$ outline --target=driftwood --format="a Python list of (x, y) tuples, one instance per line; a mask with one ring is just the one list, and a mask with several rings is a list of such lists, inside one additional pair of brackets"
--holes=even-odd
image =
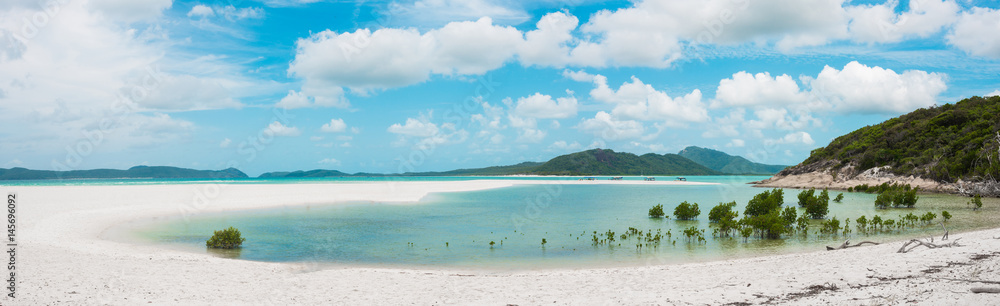
[(1000, 293), (1000, 288), (986, 287), (974, 287), (970, 289), (972, 293)]
[(1000, 284), (1000, 281), (982, 280), (965, 279), (951, 278), (934, 278), (932, 279), (943, 280), (955, 281), (968, 282), (980, 283), (995, 284)]
[(878, 245), (880, 244), (875, 242), (869, 241), (865, 241), (852, 245), (850, 244), (850, 240), (846, 240), (844, 243), (837, 247), (832, 247), (828, 246), (826, 247), (828, 251), (843, 249), (854, 247), (858, 247), (863, 245), (865, 244)]
[[(906, 253), (920, 246), (924, 246), (930, 249), (933, 249), (947, 247), (959, 247), (958, 241), (962, 238), (958, 238), (949, 243), (937, 244), (922, 241), (917, 239), (913, 239), (905, 243), (896, 253)], [(907, 249), (910, 245), (914, 245), (908, 249)]]
[(942, 238), (942, 240), (948, 240), (949, 232), (947, 228), (945, 226), (943, 222), (940, 222), (940, 223), (942, 227), (945, 232)]

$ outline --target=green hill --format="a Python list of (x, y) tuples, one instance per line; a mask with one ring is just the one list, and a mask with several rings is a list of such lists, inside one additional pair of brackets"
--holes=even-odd
[(865, 127), (835, 139), (827, 147), (814, 150), (809, 157), (799, 168), (810, 165), (825, 164), (832, 168), (844, 168), (849, 166), (859, 171), (877, 167), (888, 166), (890, 171), (896, 175), (924, 177), (940, 182), (975, 181), (990, 180), (1000, 178), (1000, 150), (1000, 133), (1000, 95), (987, 98), (974, 97), (943, 106), (920, 109), (876, 125)]
[(716, 175), (721, 173), (705, 167), (679, 155), (673, 154), (660, 155), (651, 153), (640, 156), (630, 153), (622, 153), (604, 149), (594, 149), (586, 151), (559, 156), (533, 169), (532, 174), (547, 175)]
[(173, 167), (159, 166), (136, 166), (126, 170), (104, 169), (60, 171), (40, 170), (33, 170), (22, 168), (0, 169), (0, 180), (28, 180), (51, 179), (105, 179), (128, 178), (164, 178), (197, 179), (244, 178), (248, 176), (239, 170), (232, 168), (217, 171), (205, 170), (197, 170)]
[(719, 172), (733, 174), (776, 174), (788, 166), (779, 165), (769, 165), (752, 162), (740, 156), (732, 156), (723, 152), (710, 149), (693, 146), (689, 146), (678, 153), (680, 155), (706, 167)]

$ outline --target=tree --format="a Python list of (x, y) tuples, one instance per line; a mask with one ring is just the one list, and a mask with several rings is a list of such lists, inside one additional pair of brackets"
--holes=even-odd
[(806, 210), (806, 214), (810, 216), (810, 218), (815, 219), (824, 219), (829, 211), (829, 197), (825, 190), (824, 190), (819, 197), (814, 197), (807, 200)]
[(230, 249), (241, 248), (242, 243), (247, 239), (241, 237), (241, 231), (231, 226), (229, 228), (222, 230), (214, 231), (214, 235), (206, 241), (206, 246), (209, 248), (215, 248)]
[(796, 223), (797, 215), (797, 211), (795, 207), (786, 207), (781, 214), (781, 219), (783, 220), (785, 227), (792, 228)]
[(804, 190), (798, 194), (798, 205), (801, 207), (805, 207), (809, 204), (809, 200), (814, 197), (815, 190), (816, 189), (812, 188), (808, 190)]
[(834, 199), (833, 201), (839, 203), (841, 203), (844, 198), (844, 197), (843, 193), (838, 193), (838, 194)]
[(662, 204), (658, 204), (654, 206), (649, 210), (649, 217), (654, 218), (660, 218), (664, 216), (665, 215)]
[(945, 221), (948, 221), (953, 216), (947, 211), (942, 211), (941, 214)]
[(691, 204), (686, 201), (684, 201), (675, 208), (673, 213), (676, 219), (681, 220), (692, 220), (697, 218), (701, 213), (697, 203)]
[(736, 218), (737, 214), (733, 209), (736, 204), (735, 200), (734, 202), (724, 203), (721, 202), (710, 210), (709, 214), (709, 218), (710, 222), (714, 223), (718, 223), (724, 219), (729, 219), (731, 220)]
[(749, 201), (744, 213), (745, 216), (755, 216), (764, 215), (773, 210), (775, 210), (782, 206), (784, 202), (783, 193), (783, 189), (774, 189), (756, 195)]

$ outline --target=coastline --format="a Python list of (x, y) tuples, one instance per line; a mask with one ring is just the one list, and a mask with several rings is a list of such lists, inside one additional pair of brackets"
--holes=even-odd
[[(512, 272), (497, 272), (444, 269), (405, 269), (350, 267), (326, 267), (305, 263), (270, 263), (235, 260), (104, 240), (99, 237), (109, 227), (131, 220), (196, 212), (212, 212), (351, 201), (415, 202), (429, 193), (481, 190), (524, 184), (650, 184), (643, 181), (540, 181), (480, 180), (456, 182), (385, 182), (361, 184), (215, 184), (95, 186), (30, 186), (10, 187), (23, 199), (19, 213), (21, 282), (17, 301), (32, 304), (248, 304), (284, 304), (375, 303), (460, 304), (480, 303), (545, 304), (725, 303), (736, 302), (760, 303), (770, 301), (807, 304), (826, 303), (900, 303), (913, 299), (922, 303), (945, 304), (986, 303), (991, 296), (968, 293), (971, 284), (929, 279), (925, 276), (964, 278), (995, 275), (1000, 264), (1000, 255), (971, 261), (974, 254), (994, 254), (1000, 247), (1000, 229), (954, 234), (965, 246), (958, 248), (929, 250), (921, 248), (907, 254), (895, 254), (901, 242), (829, 252), (823, 251), (688, 264), (666, 265), (653, 262), (641, 267), (539, 270)], [(834, 285), (838, 290), (821, 290), (811, 295), (797, 295), (816, 285)], [(936, 265), (944, 266), (935, 273), (920, 272)], [(660, 180), (656, 184), (698, 184)], [(949, 262), (968, 262), (973, 264), (952, 266)]]

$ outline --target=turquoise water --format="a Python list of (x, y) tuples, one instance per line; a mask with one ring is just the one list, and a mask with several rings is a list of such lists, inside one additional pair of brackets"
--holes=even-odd
[[(195, 252), (206, 252), (204, 243), (213, 231), (231, 226), (239, 228), (247, 239), (242, 250), (221, 255), (248, 260), (278, 262), (305, 262), (340, 265), (499, 268), (526, 268), (639, 265), (653, 263), (677, 263), (820, 250), (826, 245), (838, 245), (846, 238), (839, 235), (818, 235), (819, 221), (814, 221), (808, 236), (796, 235), (780, 240), (713, 238), (711, 226), (707, 220), (708, 211), (719, 202), (737, 201), (739, 212), (751, 197), (764, 190), (745, 183), (766, 177), (689, 177), (690, 181), (711, 182), (720, 184), (699, 186), (653, 185), (526, 185), (482, 191), (432, 194), (418, 203), (346, 203), (289, 207), (233, 213), (197, 215), (186, 220), (172, 219), (139, 223), (129, 228), (146, 241)], [(861, 215), (893, 218), (910, 213), (949, 210), (955, 217), (947, 224), (953, 232), (989, 227), (996, 223), (996, 212), (982, 211), (975, 213), (965, 207), (966, 198), (943, 195), (922, 195), (917, 209), (875, 210), (873, 204), (874, 194), (846, 193), (844, 202), (830, 204), (830, 216), (853, 219)], [(673, 234), (655, 247), (637, 248), (635, 239), (595, 247), (591, 240), (594, 232), (614, 231), (617, 237), (629, 228)], [(647, 211), (654, 204), (663, 204), (668, 216), (681, 201), (697, 202), (703, 214), (695, 222), (647, 218)], [(940, 236), (940, 225), (904, 230), (898, 233), (867, 236), (855, 233), (849, 235), (854, 240), (890, 241), (911, 237)], [(705, 230), (706, 242), (688, 241), (680, 232), (691, 225)], [(785, 190), (785, 206), (795, 206), (797, 191)]]
[[(294, 184), (327, 183), (336, 182), (336, 183), (400, 181), (455, 181), (488, 180), (576, 180), (580, 177), (550, 176), (432, 176), (428, 177), (414, 176), (389, 176), (383, 177), (349, 176), (347, 177), (296, 178), (238, 178), (216, 179), (156, 179), (148, 178), (126, 179), (63, 179), (41, 180), (0, 180), (0, 186), (93, 186), (116, 185), (154, 185), (177, 184), (197, 184), (212, 183), (235, 184)], [(624, 180), (641, 180), (645, 177), (624, 177)], [(659, 179), (674, 180), (676, 177), (656, 177)], [(605, 179), (609, 176), (596, 176), (595, 178)]]

